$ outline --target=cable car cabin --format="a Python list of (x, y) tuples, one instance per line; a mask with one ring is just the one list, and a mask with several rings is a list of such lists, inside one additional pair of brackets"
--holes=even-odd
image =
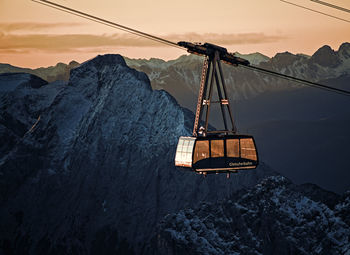
[(231, 172), (237, 172), (237, 170), (254, 169), (258, 166), (258, 157), (254, 139), (252, 136), (246, 135), (226, 135), (224, 136), (190, 137), (180, 137), (178, 142), (175, 159), (175, 166), (180, 167), (190, 168), (195, 171), (204, 174), (208, 173)]

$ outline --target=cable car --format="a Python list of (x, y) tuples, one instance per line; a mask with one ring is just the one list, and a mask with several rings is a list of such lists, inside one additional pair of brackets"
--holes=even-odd
[(223, 136), (191, 137), (182, 136), (179, 139), (176, 151), (175, 162), (175, 166), (189, 168), (199, 173), (204, 173), (235, 172), (242, 169), (255, 169), (258, 164), (258, 157), (254, 139), (252, 136), (246, 135), (227, 135)]
[[(188, 136), (180, 136), (178, 143), (175, 158), (175, 166), (189, 169), (201, 174), (214, 173), (227, 173), (228, 179), (230, 173), (240, 170), (255, 169), (258, 164), (258, 156), (253, 136), (237, 134), (237, 130), (234, 124), (232, 114), (230, 108), (220, 61), (245, 64), (250, 64), (247, 60), (241, 59), (228, 54), (226, 49), (209, 43), (201, 44), (194, 44), (186, 42), (179, 42), (178, 44), (184, 47), (188, 48), (189, 52), (205, 56), (205, 60), (203, 66), (199, 93), (192, 137)], [(220, 104), (221, 111), (225, 130), (209, 130), (208, 125), (210, 106), (216, 103)], [(213, 100), (213, 90), (216, 88), (218, 100)], [(227, 112), (230, 119), (230, 123), (226, 119)], [(205, 121), (202, 121), (203, 112), (205, 115)], [(229, 124), (232, 126), (229, 130)], [(199, 125), (204, 122), (204, 125)]]

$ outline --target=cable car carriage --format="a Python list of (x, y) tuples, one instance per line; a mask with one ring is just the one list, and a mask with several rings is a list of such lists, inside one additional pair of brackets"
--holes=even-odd
[(175, 166), (182, 167), (191, 168), (200, 173), (236, 172), (241, 169), (255, 169), (258, 164), (258, 158), (254, 138), (248, 135), (225, 135), (227, 136), (189, 137), (180, 137), (178, 142), (175, 159)]
[[(192, 137), (188, 136), (180, 136), (178, 143), (175, 158), (175, 166), (183, 168), (187, 168), (201, 174), (214, 173), (227, 173), (227, 178), (231, 172), (236, 172), (240, 170), (255, 169), (258, 164), (258, 157), (254, 139), (252, 136), (238, 134), (234, 124), (224, 81), (220, 60), (231, 63), (234, 61), (249, 64), (247, 60), (241, 59), (228, 54), (226, 49), (218, 46), (207, 43), (202, 45), (183, 42), (179, 42), (179, 45), (187, 47), (189, 52), (206, 56), (203, 67), (200, 87), (197, 104), (195, 120)], [(220, 103), (223, 120), (225, 130), (208, 130), (209, 110), (212, 103)], [(214, 82), (216, 86), (218, 101), (212, 101)], [(198, 125), (202, 122), (201, 117), (205, 111), (205, 117), (204, 126)], [(226, 113), (228, 113), (230, 120), (231, 129), (228, 128), (228, 124), (226, 118)]]

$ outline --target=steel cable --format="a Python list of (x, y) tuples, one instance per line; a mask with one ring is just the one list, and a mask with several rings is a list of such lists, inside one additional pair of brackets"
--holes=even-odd
[(289, 2), (284, 0), (279, 0), (282, 2), (301, 8), (314, 12), (330, 17), (343, 21), (350, 23), (350, 20), (348, 20), (335, 16), (319, 11), (309, 8), (304, 6)]
[(339, 10), (350, 13), (350, 10), (343, 7), (338, 6), (330, 3), (318, 0), (309, 0), (311, 1), (319, 4), (324, 5), (328, 7), (329, 7)]

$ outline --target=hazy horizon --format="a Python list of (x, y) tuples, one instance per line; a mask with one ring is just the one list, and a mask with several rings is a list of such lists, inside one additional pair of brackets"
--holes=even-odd
[[(66, 64), (67, 65), (71, 62), (75, 61), (81, 64), (82, 63), (87, 61), (99, 55), (112, 54), (119, 54), (123, 56), (124, 57), (131, 59), (142, 59), (147, 60), (154, 59), (158, 59), (166, 61), (170, 61), (175, 60), (183, 56), (188, 55), (186, 56), (191, 55), (190, 53), (186, 53), (176, 56), (172, 58), (164, 59), (166, 58), (152, 57), (145, 58), (139, 57), (131, 57), (123, 55), (117, 52), (112, 53), (106, 52), (105, 53), (97, 54), (94, 56), (90, 57), (86, 59), (82, 59), (82, 61), (79, 61), (75, 59), (73, 59), (66, 61), (62, 61), (58, 60), (56, 63), (45, 65), (40, 65), (40, 63), (36, 66), (30, 66), (18, 65), (10, 63), (4, 62), (0, 62), (2, 64), (9, 64), (16, 67), (33, 69), (42, 68), (47, 68), (51, 66), (55, 66), (60, 63)], [(272, 56), (269, 56), (260, 52), (249, 52), (251, 53), (234, 52), (242, 55), (246, 55), (255, 54), (257, 53), (267, 57), (271, 59), (271, 58), (276, 56), (277, 54), (287, 52), (291, 53), (295, 55), (301, 54), (304, 55), (309, 56), (311, 57), (316, 51), (324, 46), (328, 46), (326, 45), (322, 45), (314, 52), (310, 54), (307, 54), (303, 52), (291, 52), (288, 50), (278, 52)], [(350, 42), (342, 42), (337, 48), (333, 48), (331, 47), (333, 51), (338, 51), (341, 45), (345, 43), (350, 43)]]
[[(300, 53), (311, 55), (319, 48), (324, 45), (328, 45), (336, 50), (343, 41), (349, 41), (350, 35), (349, 23), (289, 5), (277, 0), (268, 0), (264, 1), (252, 0), (237, 3), (231, 0), (225, 0), (214, 4), (208, 0), (193, 2), (189, 5), (188, 1), (180, 0), (175, 2), (156, 0), (151, 3), (136, 0), (124, 1), (106, 0), (97, 2), (90, 0), (82, 1), (56, 0), (55, 2), (158, 36), (177, 42), (181, 40), (199, 42), (207, 41), (224, 46), (231, 52), (239, 52), (243, 54), (258, 52), (270, 57), (279, 52), (288, 51), (295, 54)], [(130, 58), (159, 58), (167, 60), (176, 58), (185, 53), (185, 51), (155, 43), (149, 40), (121, 32), (112, 28), (41, 5), (29, 0), (1, 0), (0, 5), (0, 62), (25, 67), (33, 68), (43, 66), (51, 66), (58, 62), (66, 63), (73, 59), (82, 62), (99, 54), (112, 53), (117, 53)], [(307, 1), (296, 0), (295, 3), (333, 15), (348, 20), (348, 14)], [(349, 8), (348, 0), (333, 0), (333, 4)]]

